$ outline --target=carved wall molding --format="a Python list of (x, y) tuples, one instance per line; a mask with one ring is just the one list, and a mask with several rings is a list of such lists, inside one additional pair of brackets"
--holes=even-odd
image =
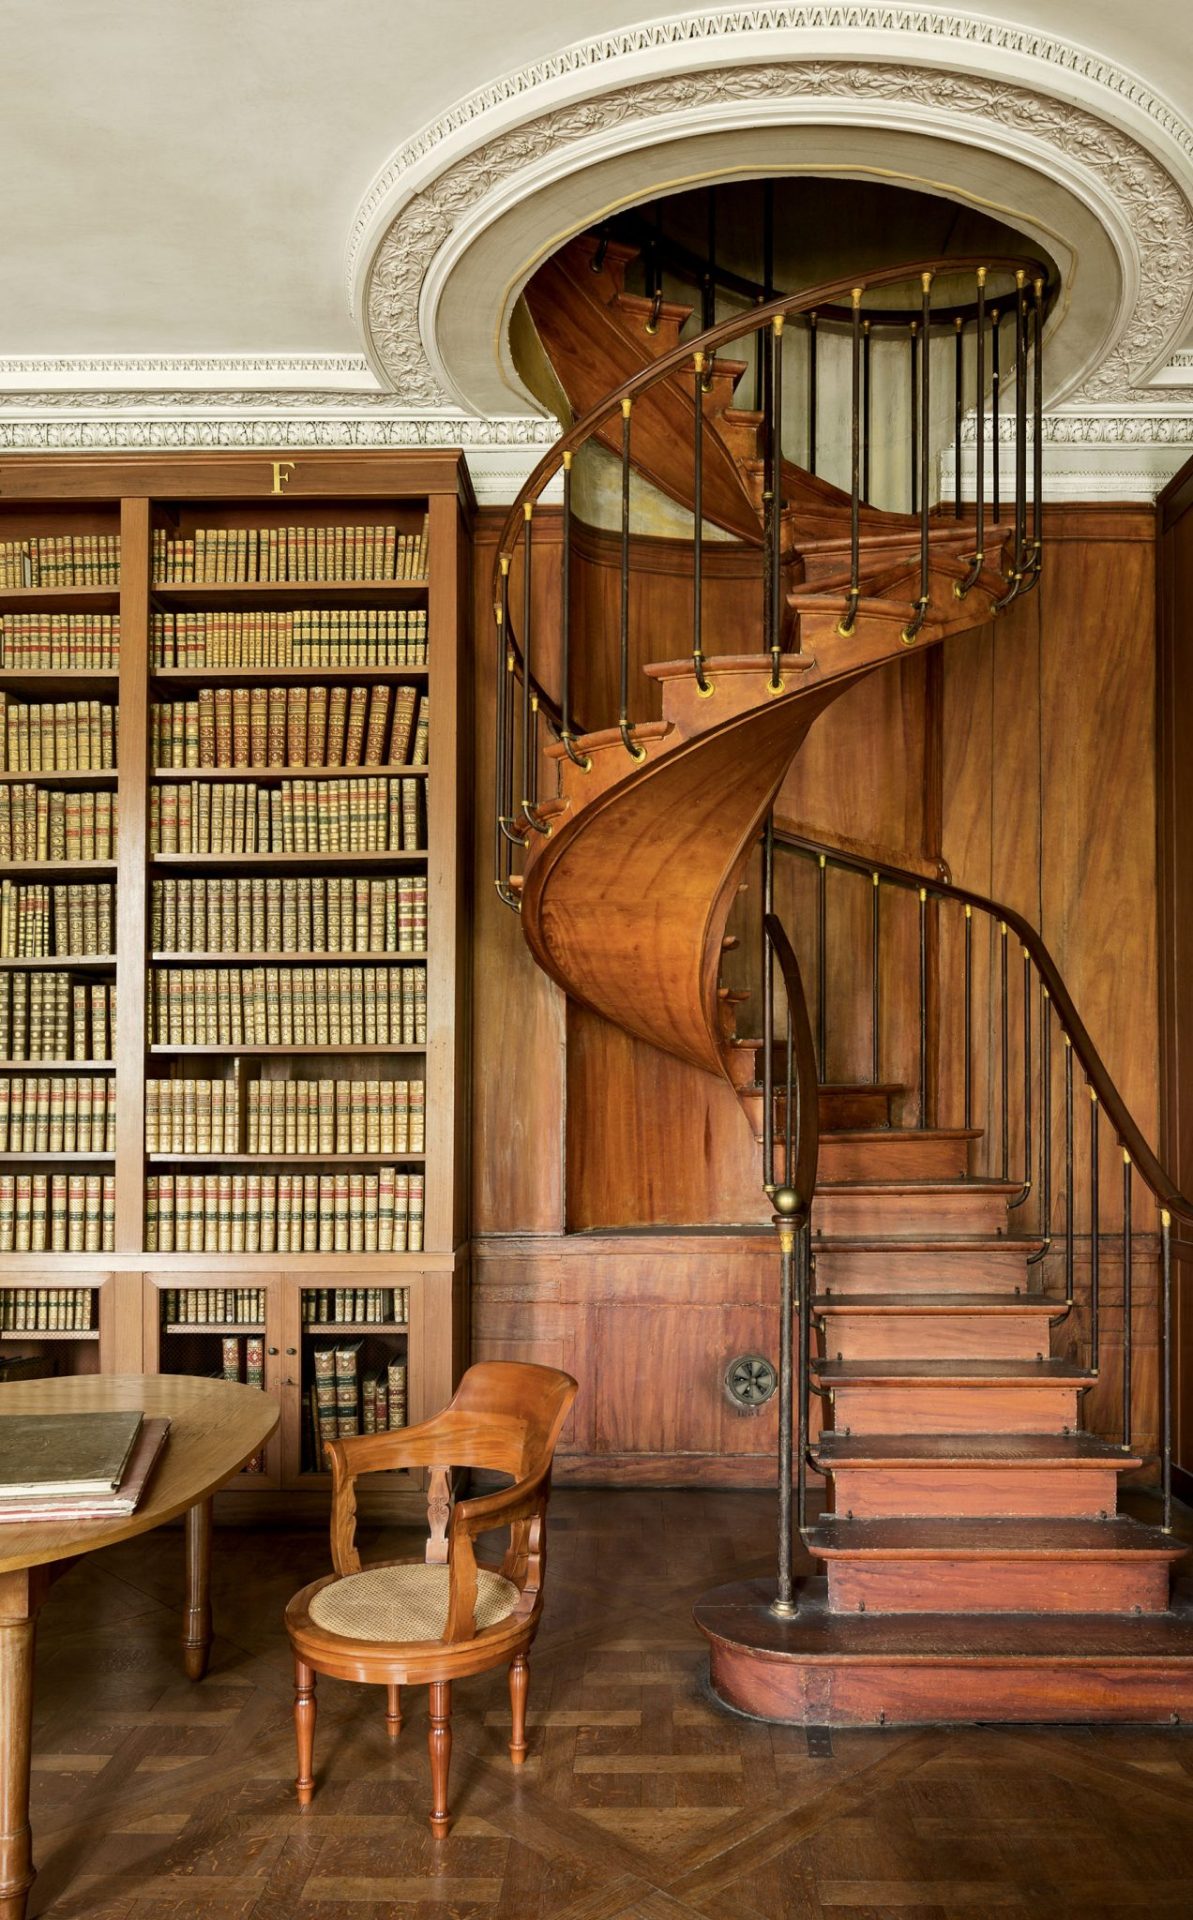
[[(636, 150), (690, 128), (701, 111), (723, 114), (728, 125), (788, 109), (792, 122), (837, 108), (845, 124), (899, 125), (941, 139), (958, 129), (970, 144), (987, 145), (996, 126), (999, 146), (1045, 174), (1052, 154), (1088, 184), (1088, 201), (1129, 250), (1130, 306), (1076, 389), (1085, 401), (1143, 390), (1172, 356), (1193, 315), (1193, 130), (1137, 76), (1052, 36), (948, 10), (899, 7), (793, 5), (723, 9), (652, 22), (584, 43), (479, 89), (403, 147), (380, 172), (362, 202), (348, 247), (352, 296), (363, 313), (367, 347), (383, 378), (411, 401), (441, 403), (446, 385), (436, 364), (432, 286), (442, 283), (445, 269), (436, 256), (460, 256), (468, 233), (482, 229), (488, 212), (538, 190), (549, 175), (576, 183), (589, 148)], [(484, 315), (500, 340), (504, 316)], [(846, 49), (868, 57), (830, 58), (830, 50)], [(1193, 394), (1193, 368), (1181, 371)], [(637, 69), (653, 76), (625, 81)]]

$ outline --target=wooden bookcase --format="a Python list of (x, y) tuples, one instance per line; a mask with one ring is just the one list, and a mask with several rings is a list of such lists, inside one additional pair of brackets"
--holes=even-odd
[[(103, 1252), (0, 1251), (0, 1307), (20, 1289), (93, 1290), (87, 1327), (0, 1332), (0, 1351), (41, 1350), (63, 1371), (220, 1371), (222, 1335), (263, 1338), (265, 1388), (280, 1401), (283, 1419), (258, 1472), (239, 1476), (236, 1489), (258, 1512), (271, 1494), (300, 1509), (325, 1503), (327, 1475), (313, 1470), (304, 1424), (315, 1346), (344, 1335), (344, 1329), (303, 1324), (303, 1295), (312, 1289), (407, 1289), (407, 1318), (353, 1330), (367, 1369), (395, 1358), (407, 1366), (407, 1419), (414, 1423), (446, 1403), (466, 1358), (467, 1220), (467, 826), (459, 744), (469, 738), (461, 650), (468, 599), (472, 497), (461, 453), (252, 455), (12, 458), (0, 462), (0, 543), (73, 534), (121, 534), (120, 586), (0, 588), (0, 613), (120, 613), (119, 672), (0, 670), (0, 690), (19, 701), (118, 700), (116, 770), (0, 774), (48, 790), (107, 788), (119, 798), (113, 862), (10, 862), (3, 876), (15, 882), (115, 881), (115, 954), (68, 961), (72, 982), (116, 984), (115, 1047), (110, 1062), (0, 1062), (0, 1076), (101, 1075), (115, 1080), (115, 1152), (101, 1160), (11, 1153), (0, 1158), (0, 1172), (110, 1172), (115, 1184), (114, 1246)], [(427, 878), (426, 1040), (416, 1045), (165, 1046), (150, 1036), (151, 904), (155, 878), (273, 875), (413, 875)], [(421, 782), (425, 844), (415, 853), (154, 854), (149, 837), (150, 790), (164, 779), (150, 758), (152, 702), (197, 698), (201, 687), (411, 685), (430, 699), (429, 751)], [(396, 1164), (425, 1176), (423, 1248), (405, 1252), (159, 1252), (146, 1249), (146, 1180), (155, 1174), (205, 1170), (198, 1156), (146, 1155), (146, 1079), (191, 1076), (225, 1080), (237, 1105), (239, 1154), (205, 1154), (206, 1170), (327, 1173)], [(426, 666), (163, 667), (155, 664), (151, 638), (154, 612), (426, 609)], [(162, 584), (153, 580), (153, 532), (189, 537), (195, 529), (383, 525), (412, 534), (429, 525), (425, 579)], [(423, 1154), (249, 1155), (244, 1150), (248, 1085), (255, 1078), (424, 1079), (426, 1116)], [(163, 1297), (168, 1290), (259, 1288), (263, 1313), (258, 1320), (172, 1330)], [(336, 957), (310, 952), (268, 964), (398, 966), (416, 955), (374, 952)], [(240, 951), (170, 960), (225, 972), (265, 961)], [(415, 1479), (394, 1475), (374, 1503), (399, 1513)], [(55, 961), (0, 959), (0, 974), (55, 969)], [(276, 786), (283, 769), (255, 776), (242, 767), (216, 775)], [(406, 768), (369, 770), (400, 778)]]

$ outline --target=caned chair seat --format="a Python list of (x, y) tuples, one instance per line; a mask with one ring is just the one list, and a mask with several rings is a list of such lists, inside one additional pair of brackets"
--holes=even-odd
[[(325, 1449), (332, 1475), (331, 1540), (333, 1571), (292, 1596), (284, 1618), (294, 1657), (298, 1800), (305, 1807), (315, 1793), (314, 1754), (317, 1674), (386, 1687), (386, 1729), (396, 1739), (402, 1726), (401, 1689), (410, 1684), (428, 1685), (433, 1834), (441, 1838), (451, 1826), (447, 1795), (451, 1745), (452, 1683), (508, 1664), (512, 1722), (509, 1752), (514, 1767), (525, 1762), (530, 1649), (538, 1629), (544, 1598), (546, 1519), (553, 1451), (578, 1389), (572, 1377), (557, 1369), (526, 1363), (489, 1361), (468, 1368), (448, 1409), (413, 1427), (335, 1439)], [(429, 1532), (425, 1563), (395, 1562), (364, 1569), (356, 1544), (356, 1482), (362, 1475), (396, 1469), (426, 1472)], [(499, 1473), (513, 1482), (495, 1492), (453, 1499), (455, 1469)], [(504, 1531), (509, 1541), (498, 1568), (477, 1562), (476, 1540)]]
[[(355, 1640), (406, 1643), (442, 1640), (445, 1630), (450, 1598), (450, 1570), (448, 1566), (404, 1563), (376, 1567), (329, 1582), (312, 1595), (308, 1610), (310, 1619), (324, 1631)], [(506, 1618), (520, 1602), (520, 1590), (513, 1582), (492, 1571), (478, 1567), (474, 1631), (479, 1633)]]

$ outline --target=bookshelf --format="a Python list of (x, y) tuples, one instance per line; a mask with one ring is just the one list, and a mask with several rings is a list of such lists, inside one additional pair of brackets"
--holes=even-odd
[[(282, 1425), (228, 1499), (258, 1512), (273, 1498), (292, 1511), (327, 1501), (316, 1436), (319, 1403), (339, 1398), (341, 1418), (419, 1420), (447, 1401), (466, 1357), (466, 832), (459, 764), (462, 641), (473, 504), (462, 455), (408, 455), (9, 458), (0, 462), (0, 850), (0, 1362), (26, 1353), (59, 1371), (163, 1371), (257, 1378), (282, 1406)], [(419, 1491), (420, 1475), (392, 1475), (372, 1504), (398, 1514)]]

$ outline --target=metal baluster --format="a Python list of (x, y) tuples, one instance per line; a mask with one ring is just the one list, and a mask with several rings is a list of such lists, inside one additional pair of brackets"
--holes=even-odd
[(1161, 1353), (1160, 1362), (1162, 1527), (1165, 1532), (1172, 1532), (1172, 1302), (1171, 1253), (1171, 1214), (1166, 1210), (1161, 1210)]
[(863, 460), (862, 497), (867, 504), (870, 500), (871, 480), (872, 397), (871, 378), (871, 322), (865, 319), (862, 324), (863, 385)]
[(510, 869), (510, 858), (507, 850), (510, 844), (509, 822), (506, 816), (507, 757), (509, 744), (507, 738), (507, 708), (511, 693), (507, 668), (507, 655), (512, 657), (507, 640), (510, 556), (502, 554), (500, 558), (501, 596), (494, 608), (497, 639), (496, 674), (496, 726), (494, 771), (495, 841), (494, 857), (495, 881), (500, 896), (506, 904), (516, 907), (519, 903), (506, 884)]
[(715, 324), (717, 228), (716, 217), (716, 189), (711, 187), (707, 190), (706, 211), (706, 267), (702, 285), (702, 312), (701, 323), (702, 331), (706, 331)]
[(762, 838), (762, 902), (763, 924), (762, 942), (763, 1074), (763, 1141), (764, 1187), (769, 1196), (776, 1191), (774, 1144), (774, 959), (773, 946), (765, 925), (766, 918), (773, 910), (774, 886), (774, 824), (772, 813), (767, 819)]
[(991, 498), (993, 523), (997, 526), (1000, 519), (1001, 507), (1000, 440), (1000, 312), (996, 305), (991, 311), (991, 390), (992, 458)]
[(826, 856), (821, 854), (818, 859), (817, 934), (817, 992), (818, 1000), (817, 1023), (817, 1044), (819, 1075), (822, 1082), (826, 1076), (826, 1019), (827, 997), (826, 964), (826, 909), (827, 869)]
[(975, 550), (969, 572), (964, 580), (955, 584), (954, 592), (962, 600), (977, 582), (984, 563), (985, 477), (985, 292), (987, 268), (977, 268), (976, 395), (977, 420), (975, 504), (976, 508)]
[(622, 742), (629, 754), (637, 761), (645, 759), (645, 750), (634, 743), (628, 715), (629, 675), (630, 539), (630, 463), (632, 399), (629, 395), (622, 397), (622, 469), (621, 560), (619, 729)]
[(910, 323), (910, 422), (911, 486), (910, 510), (913, 515), (919, 511), (919, 366), (918, 322), (913, 319)]
[(551, 827), (539, 819), (537, 812), (538, 760), (538, 720), (539, 702), (532, 683), (532, 542), (533, 502), (527, 500), (524, 504), (523, 632), (522, 636), (523, 696), (522, 711), (521, 812), (523, 820), (536, 831), (548, 836)]
[(806, 1469), (809, 1440), (809, 1390), (812, 1268), (810, 1222), (805, 1220), (797, 1234), (797, 1273), (799, 1314), (798, 1407), (797, 1519), (801, 1536), (807, 1527)]
[(995, 612), (1008, 607), (1019, 594), (1025, 578), (1027, 458), (1027, 306), (1024, 290), (1026, 277), (1024, 269), (1016, 269), (1015, 335), (1015, 493), (1013, 553), (1007, 589), (992, 605)]
[(709, 697), (715, 689), (705, 676), (702, 640), (703, 561), (703, 456), (704, 422), (702, 398), (705, 357), (701, 350), (694, 353), (694, 506), (693, 603), (693, 664), (697, 688), (700, 696)]
[(1030, 592), (1038, 584), (1042, 562), (1042, 503), (1043, 469), (1042, 378), (1042, 344), (1044, 293), (1045, 282), (1040, 276), (1033, 280), (1034, 303), (1032, 313), (1032, 355), (1034, 363), (1033, 388), (1032, 521), (1032, 539), (1026, 548), (1024, 557), (1025, 577), (1021, 592)]
[[(763, 182), (763, 253), (762, 268), (763, 290), (756, 303), (761, 306), (773, 298), (774, 193), (772, 180)], [(766, 411), (766, 366), (763, 337), (760, 332), (755, 332), (755, 411)]]
[(652, 303), (650, 313), (645, 323), (645, 332), (651, 336), (657, 334), (663, 301), (662, 252), (662, 201), (655, 201), (655, 230), (647, 250), (647, 275)]
[(817, 314), (814, 310), (809, 316), (808, 385), (807, 413), (808, 417), (808, 472), (815, 476), (817, 469), (817, 400), (818, 378), (817, 351), (818, 341)]
[(1091, 1367), (1095, 1375), (1099, 1370), (1099, 1296), (1100, 1262), (1099, 1226), (1100, 1216), (1099, 1191), (1099, 1136), (1098, 1127), (1100, 1108), (1096, 1091), (1090, 1087), (1091, 1110), (1090, 1129), (1090, 1199), (1091, 1221), (1090, 1272), (1090, 1327)]
[(592, 771), (591, 756), (579, 754), (575, 748), (570, 702), (570, 570), (572, 509), (571, 502), (573, 453), (567, 450), (562, 456), (563, 488), (561, 567), (561, 742), (570, 760), (584, 772)]
[(1008, 1006), (1008, 924), (1001, 921), (1000, 996), (1000, 1072), (1001, 1128), (1001, 1177), (1004, 1182), (1009, 1178), (1009, 1029)]
[(850, 580), (845, 611), (836, 631), (846, 638), (853, 632), (860, 598), (860, 503), (861, 481), (861, 332), (860, 311), (863, 289), (858, 285), (852, 290), (851, 466), (850, 541)]
[(927, 890), (921, 886), (919, 890), (919, 1084), (920, 1088), (919, 1125), (922, 1130), (927, 1124), (928, 1091), (927, 1075)]
[(1065, 1051), (1065, 1112), (1066, 1158), (1066, 1303), (1071, 1309), (1075, 1298), (1075, 1252), (1073, 1222), (1074, 1200), (1074, 1084), (1072, 1043), (1068, 1034), (1062, 1034)]
[(1129, 1152), (1123, 1148), (1123, 1318), (1122, 1379), (1123, 1448), (1129, 1452), (1132, 1440), (1132, 1373), (1133, 1351), (1132, 1301), (1133, 1285), (1132, 1208), (1133, 1168)]
[[(796, 1227), (792, 1221), (776, 1215), (775, 1220), (779, 1235), (781, 1272), (780, 1301), (780, 1399), (777, 1467), (778, 1517), (778, 1548), (777, 1593), (770, 1611), (782, 1619), (795, 1614), (793, 1574), (792, 1491), (793, 1439), (792, 1377), (793, 1317), (796, 1289)], [(798, 1394), (801, 1415), (800, 1426), (803, 1432), (804, 1394)]]
[(961, 520), (962, 516), (962, 479), (961, 475), (962, 429), (964, 409), (963, 384), (964, 358), (963, 319), (958, 313), (955, 317), (954, 412), (954, 447), (955, 469), (954, 504), (955, 519)]
[(1028, 1265), (1036, 1264), (1044, 1258), (1051, 1246), (1052, 1174), (1051, 1002), (1048, 990), (1041, 981), (1040, 1027), (1041, 1081), (1041, 1247), (1028, 1258)]
[(1024, 1203), (1030, 1195), (1033, 1184), (1033, 1108), (1032, 1041), (1030, 976), (1031, 964), (1028, 949), (1023, 946), (1023, 1004), (1024, 1020), (1023, 1043), (1024, 1067), (1024, 1176), (1022, 1190), (1009, 1204), (1010, 1209), (1016, 1208)]
[(781, 559), (782, 531), (782, 355), (784, 315), (778, 314), (772, 317), (770, 333), (770, 374), (769, 383), (771, 464), (769, 602), (767, 625), (769, 629), (771, 672), (769, 690), (773, 695), (782, 692), (782, 591), (783, 583)]
[(880, 1082), (880, 877), (878, 871), (872, 873), (871, 944), (872, 956), (872, 1081), (877, 1086)]
[(919, 493), (920, 537), (920, 592), (910, 620), (899, 636), (903, 644), (912, 644), (923, 626), (930, 602), (930, 520), (929, 471), (931, 455), (930, 370), (930, 330), (932, 273), (926, 271), (921, 275), (922, 295), (922, 356), (920, 386), (920, 480)]
[(972, 910), (968, 903), (965, 907), (964, 941), (964, 1125), (968, 1130), (972, 1126)]

